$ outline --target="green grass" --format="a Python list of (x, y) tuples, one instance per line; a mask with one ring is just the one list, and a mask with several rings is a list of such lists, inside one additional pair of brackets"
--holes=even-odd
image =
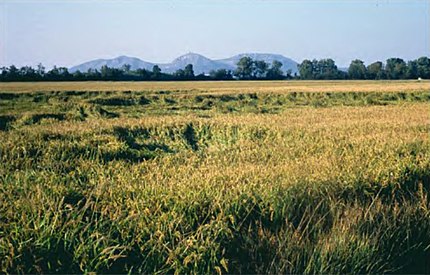
[(268, 93), (259, 94), (255, 93), (211, 94), (196, 94), (191, 92), (177, 95), (170, 92), (102, 92), (64, 91), (66, 92), (26, 93), (0, 93), (0, 129), (6, 129), (13, 121), (15, 125), (24, 124), (31, 124), (40, 123), (41, 119), (70, 120), (84, 120), (89, 117), (98, 117), (113, 118), (120, 117), (139, 117), (143, 115), (174, 115), (195, 114), (208, 116), (219, 113), (280, 113), (289, 108), (311, 107), (322, 108), (326, 107), (343, 106), (391, 105), (412, 102), (426, 102), (430, 100), (430, 95), (427, 91), (415, 92), (337, 92), (333, 93), (327, 92), (308, 92)]
[(428, 198), (430, 188), (429, 91), (355, 92), (252, 92), (210, 93), (174, 91), (101, 92), (84, 90), (30, 93), (0, 92), (0, 271), (7, 273), (295, 273), (430, 273), (430, 202)]

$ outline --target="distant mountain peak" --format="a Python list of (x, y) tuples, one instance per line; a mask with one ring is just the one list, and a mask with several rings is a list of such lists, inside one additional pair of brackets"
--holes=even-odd
[(177, 58), (184, 57), (202, 57), (207, 58), (202, 55), (197, 53), (192, 52), (188, 52), (188, 53), (182, 55)]
[(282, 56), (281, 54), (269, 53), (252, 52), (247, 52), (245, 53), (241, 53), (237, 55), (239, 56)]
[(111, 58), (114, 59), (120, 60), (129, 59), (134, 59), (134, 57), (130, 57), (123, 55), (117, 57), (115, 58)]
[(210, 59), (200, 54), (195, 53), (191, 52), (188, 53), (183, 55), (182, 55), (173, 60), (172, 64), (173, 63), (176, 61), (183, 61), (192, 60), (190, 61), (199, 60), (210, 60)]
[(176, 58), (170, 63), (164, 64), (160, 64), (144, 61), (138, 58), (124, 55), (109, 59), (99, 59), (86, 62), (70, 68), (69, 71), (74, 72), (78, 70), (84, 72), (88, 71), (88, 69), (95, 69), (99, 70), (104, 65), (115, 68), (119, 68), (128, 63), (133, 71), (140, 68), (151, 70), (153, 66), (157, 64), (161, 68), (162, 72), (172, 73), (179, 69), (183, 69), (188, 64), (192, 64), (195, 74), (208, 73), (212, 70), (225, 69), (230, 70), (234, 70), (238, 61), (244, 56), (248, 56), (255, 60), (262, 60), (270, 64), (271, 64), (274, 59), (280, 61), (283, 65), (282, 69), (285, 71), (291, 69), (293, 73), (297, 71), (297, 63), (291, 59), (279, 54), (263, 53), (242, 53), (226, 59), (214, 60), (208, 58), (200, 54), (192, 52), (190, 52)]
[(88, 69), (95, 69), (100, 70), (102, 66), (106, 66), (114, 68), (120, 68), (126, 64), (130, 65), (131, 69), (134, 70), (141, 68), (147, 69), (151, 69), (154, 64), (147, 62), (135, 57), (130, 57), (122, 55), (115, 58), (107, 59), (98, 59), (83, 63), (79, 65), (71, 67), (69, 70), (71, 72), (79, 71), (84, 72), (88, 71)]

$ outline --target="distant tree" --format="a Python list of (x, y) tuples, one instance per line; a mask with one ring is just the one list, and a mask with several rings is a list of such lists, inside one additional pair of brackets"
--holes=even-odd
[(62, 81), (66, 81), (71, 79), (71, 75), (68, 70), (68, 68), (64, 67), (60, 67), (58, 68), (59, 74), (59, 79)]
[(73, 75), (73, 80), (80, 81), (86, 80), (85, 79), (85, 75), (79, 70), (78, 70), (74, 72)]
[(157, 80), (160, 78), (161, 74), (161, 70), (158, 65), (154, 65), (152, 70), (152, 74), (151, 78)]
[(86, 80), (100, 80), (102, 79), (101, 74), (97, 69), (93, 69), (91, 68), (87, 70), (86, 75)]
[(265, 61), (261, 60), (257, 60), (253, 62), (253, 70), (252, 77), (255, 78), (261, 79), (266, 77), (269, 66), (268, 65)]
[(344, 80), (348, 79), (348, 73), (346, 71), (338, 70), (338, 77), (335, 79)]
[(122, 69), (108, 67), (108, 66), (105, 65), (101, 67), (100, 72), (100, 76), (102, 80), (124, 80), (131, 79), (131, 75), (125, 75), (126, 72)]
[(318, 61), (316, 70), (318, 73), (315, 78), (318, 79), (330, 80), (331, 79), (337, 79), (339, 76), (338, 69), (333, 59), (327, 58), (329, 59), (322, 59)]
[(13, 81), (18, 81), (19, 79), (19, 72), (18, 68), (13, 65), (12, 64), (9, 68), (8, 73), (8, 78)]
[(430, 79), (430, 59), (427, 57), (421, 57), (416, 60), (417, 66), (418, 76), (424, 79)]
[(37, 66), (37, 74), (42, 77), (44, 76), (45, 72), (45, 68), (40, 62)]
[(129, 73), (131, 68), (131, 65), (129, 64), (124, 64), (121, 68), (125, 73)]
[(0, 76), (1, 74), (0, 80), (6, 80), (7, 78), (8, 71), (6, 67), (1, 67), (0, 70), (1, 71)]
[(304, 59), (301, 64), (298, 65), (299, 72), (300, 74), (300, 78), (306, 80), (314, 79), (314, 67), (313, 62), (307, 59)]
[[(162, 73), (160, 67), (155, 65), (151, 71), (143, 69), (132, 70), (130, 65), (126, 64), (120, 68), (113, 68), (106, 66), (102, 66), (99, 71), (96, 69), (90, 69), (86, 72), (75, 71), (72, 75), (67, 68), (54, 66), (51, 70), (45, 72), (45, 68), (42, 64), (38, 64), (36, 69), (29, 66), (24, 66), (18, 69), (15, 65), (0, 68), (0, 81), (67, 81), (71, 80), (75, 81), (96, 80), (122, 80), (126, 81), (133, 80), (159, 80), (164, 81), (175, 80), (228, 80), (233, 79), (233, 72), (223, 69), (211, 71), (209, 75), (201, 74), (195, 76), (192, 64), (186, 65), (184, 69), (181, 69), (172, 74)], [(424, 56), (415, 60), (411, 60), (406, 63), (403, 59), (397, 58), (392, 58), (388, 59), (385, 68), (383, 63), (379, 61), (373, 63), (366, 67), (362, 61), (357, 59), (352, 61), (348, 69), (348, 73), (338, 70), (338, 69), (333, 59), (322, 59), (304, 60), (298, 67), (300, 74), (294, 73), (294, 78), (299, 79), (345, 79), (349, 78), (354, 79), (410, 79), (421, 78), (430, 79), (430, 58)], [(287, 70), (285, 77), (281, 69), (282, 63), (275, 60), (270, 66), (263, 60), (253, 60), (249, 57), (242, 57), (237, 64), (237, 69), (234, 73), (235, 77), (241, 79), (289, 79), (293, 78), (291, 70)]]
[(184, 73), (184, 77), (189, 80), (192, 80), (193, 79), (195, 75), (194, 74), (193, 65), (191, 64), (189, 64), (185, 66)]
[(59, 81), (60, 79), (60, 73), (59, 69), (55, 66), (53, 68), (46, 73), (46, 76), (47, 80), (54, 81)]
[(112, 76), (112, 72), (111, 67), (110, 69), (107, 65), (103, 65), (100, 69), (100, 71), (102, 79), (107, 80), (111, 80)]
[(185, 78), (185, 71), (182, 69), (178, 69), (174, 74), (175, 78), (178, 80), (184, 80)]
[(252, 58), (248, 57), (242, 57), (237, 64), (237, 68), (234, 73), (234, 75), (240, 79), (251, 79), (253, 75), (253, 63), (254, 65)]
[(406, 78), (407, 66), (403, 59), (399, 58), (389, 58), (391, 59), (387, 59), (385, 71), (386, 71), (387, 77), (389, 79), (402, 79)]
[(342, 79), (345, 75), (340, 71), (339, 71), (333, 59), (327, 58), (329, 59), (325, 59), (317, 60), (315, 59), (311, 61), (306, 59), (300, 64), (298, 66), (299, 71), (301, 79), (311, 80), (312, 79)]
[(200, 81), (211, 80), (212, 78), (204, 73), (201, 73), (197, 75), (193, 78), (193, 80)]
[(232, 77), (232, 73), (230, 70), (222, 69), (217, 69), (219, 70), (214, 70), (210, 71), (209, 75), (211, 79), (218, 80), (230, 80), (234, 77)]
[(406, 74), (406, 78), (411, 79), (416, 79), (418, 76), (418, 65), (417, 60), (411, 60), (413, 61), (408, 61), (407, 65)]
[(366, 66), (365, 66), (363, 61), (358, 59), (354, 59), (350, 64), (348, 70), (348, 74), (350, 79), (359, 79), (357, 80), (365, 79), (366, 77)]
[(38, 80), (39, 76), (35, 70), (30, 66), (24, 66), (19, 69), (19, 80), (22, 81), (29, 81)]
[(373, 79), (377, 80), (386, 78), (385, 77), (385, 74), (383, 66), (383, 64), (381, 61), (377, 61), (367, 66), (367, 74), (366, 78), (369, 79)]
[(138, 69), (137, 68), (136, 73), (138, 76), (140, 80), (149, 80), (151, 76), (151, 72), (147, 70), (143, 69)]
[(51, 70), (46, 73), (46, 80), (53, 81), (63, 81), (70, 80), (71, 78), (67, 68), (63, 67), (58, 67), (54, 66)]
[(319, 79), (321, 74), (320, 67), (318, 63), (319, 61), (317, 59), (313, 59), (312, 62), (312, 73), (313, 71), (312, 79)]
[(278, 79), (282, 79), (283, 77), (283, 73), (281, 69), (281, 68), (283, 65), (282, 63), (276, 60), (274, 60), (271, 65), (267, 72), (267, 79), (274, 79), (272, 80)]

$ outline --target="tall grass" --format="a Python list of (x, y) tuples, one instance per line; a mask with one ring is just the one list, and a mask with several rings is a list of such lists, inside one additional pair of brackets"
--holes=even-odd
[[(3, 99), (3, 106), (16, 105), (1, 113), (9, 118), (0, 133), (0, 267), (4, 273), (70, 273), (74, 272), (125, 273), (430, 273), (430, 203), (428, 197), (430, 182), (429, 100), (425, 93), (409, 93), (387, 97), (385, 93), (332, 95), (302, 94), (230, 94), (226, 97), (161, 93), (156, 100), (151, 93), (125, 95), (98, 93), (72, 95), (41, 93), (48, 100), (35, 102), (32, 95)], [(128, 103), (115, 105), (111, 98), (125, 97)], [(275, 112), (261, 112), (261, 107), (270, 110), (275, 106), (282, 106)], [(193, 109), (210, 101), (214, 104), (205, 109)], [(314, 103), (323, 100), (328, 104), (298, 104), (307, 100)], [(61, 117), (35, 115), (60, 113)], [(378, 104), (367, 101), (368, 96), (374, 98)], [(109, 117), (99, 110), (117, 114)], [(235, 108), (233, 112), (225, 111), (228, 106)], [(177, 107), (176, 112), (167, 108), (172, 105)], [(142, 95), (146, 104), (139, 104)]]

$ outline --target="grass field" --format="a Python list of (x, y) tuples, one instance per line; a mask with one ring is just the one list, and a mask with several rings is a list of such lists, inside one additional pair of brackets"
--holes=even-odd
[(430, 123), (430, 82), (400, 81), (281, 81), (277, 82), (181, 82), (145, 83), (135, 82), (25, 83), (0, 83), (0, 272), (13, 273), (70, 273), (74, 272), (125, 273), (430, 273)]
[(430, 81), (426, 80), (417, 81), (415, 80), (401, 80), (395, 81), (391, 80), (379, 81), (355, 81), (351, 80), (347, 81), (317, 81), (314, 80), (310, 81), (203, 81), (159, 82), (59, 82), (44, 82), (0, 83), (0, 91), (7, 91), (29, 92), (64, 91), (111, 91), (115, 92), (120, 91), (160, 91), (165, 90), (178, 92), (181, 91), (189, 92), (212, 93), (218, 92), (223, 93), (238, 92), (242, 93), (257, 92), (267, 92), (271, 93), (282, 92), (356, 92), (389, 92), (412, 91), (428, 91), (430, 85)]

